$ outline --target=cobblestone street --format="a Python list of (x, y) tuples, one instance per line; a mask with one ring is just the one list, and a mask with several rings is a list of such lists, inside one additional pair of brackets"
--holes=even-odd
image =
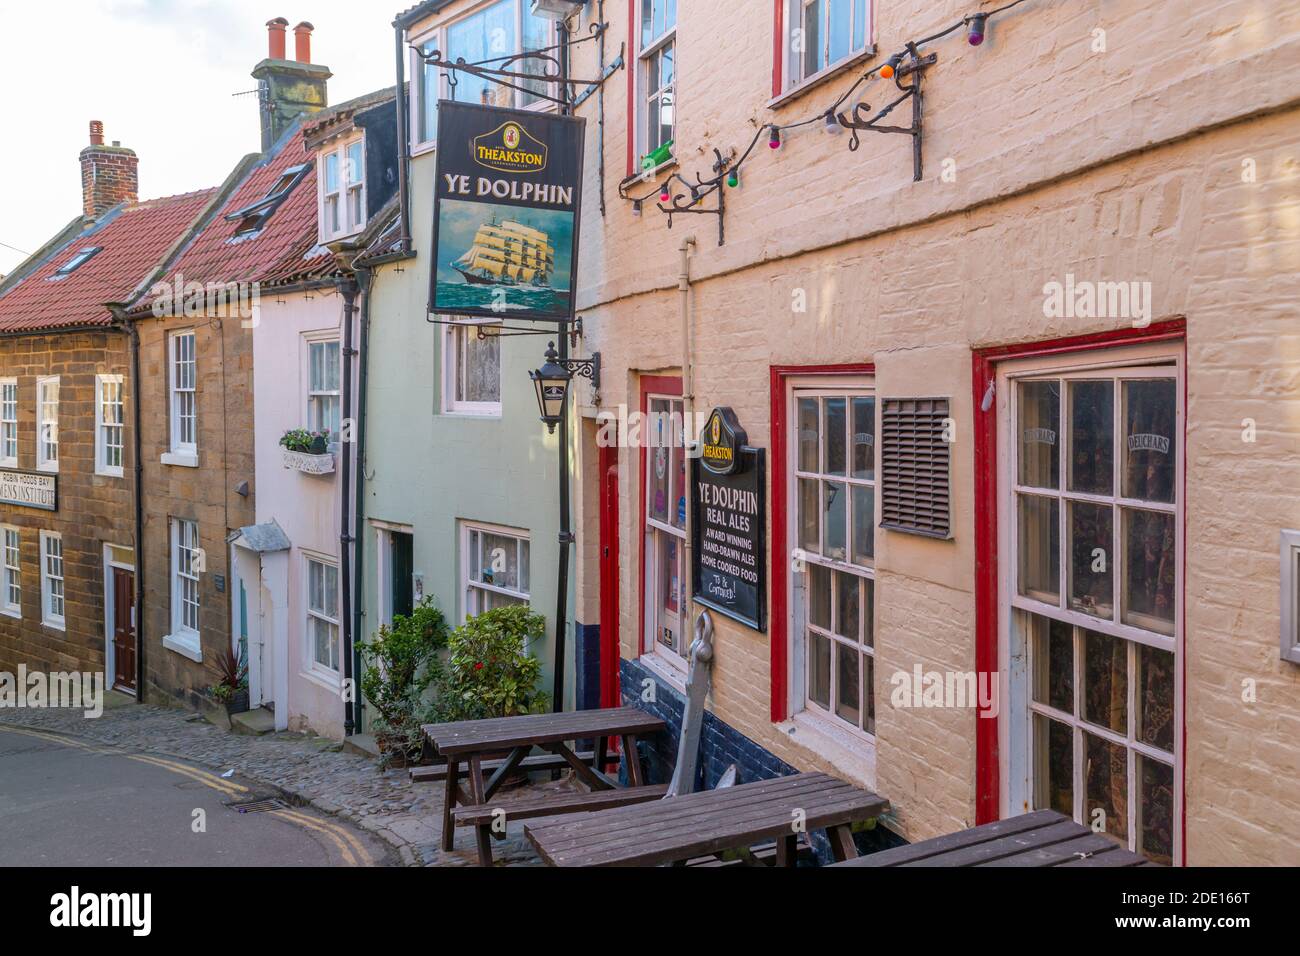
[[(327, 739), (286, 733), (258, 737), (232, 734), (188, 712), (149, 705), (110, 704), (99, 719), (87, 719), (79, 709), (0, 709), (0, 725), (31, 728), (138, 752), (185, 759), (220, 774), (233, 770), (241, 777), (280, 791), (290, 799), (338, 816), (374, 834), (393, 847), (404, 865), (474, 866), (473, 830), (461, 827), (451, 853), (440, 848), (442, 788), (435, 784), (412, 785), (405, 770), (380, 771), (376, 760), (341, 751), (341, 744)], [(539, 865), (538, 859), (524, 837), (520, 824), (513, 824), (505, 840), (493, 845), (497, 865)]]

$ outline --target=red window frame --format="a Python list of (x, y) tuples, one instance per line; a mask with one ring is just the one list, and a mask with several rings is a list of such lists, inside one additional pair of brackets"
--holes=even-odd
[[(975, 438), (974, 485), (975, 553), (976, 671), (999, 674), (999, 615), (997, 417), (995, 410), (981, 411), (982, 400), (990, 382), (996, 381), (998, 363), (1012, 359), (1082, 353), (1121, 346), (1183, 340), (1185, 349), (1186, 321), (1181, 317), (1139, 329), (1123, 329), (972, 351), (974, 430)], [(1000, 819), (1000, 773), (999, 734), (1003, 717), (976, 720), (976, 825)], [(1183, 748), (1181, 759), (1184, 798), (1182, 838), (1183, 858), (1187, 859), (1186, 826), (1186, 711), (1184, 707)], [(1186, 513), (1184, 509), (1184, 552), (1186, 545)], [(1186, 686), (1186, 652), (1182, 661)], [(1184, 470), (1184, 501), (1186, 497), (1186, 474)]]
[[(639, 621), (636, 630), (637, 638), (636, 655), (637, 659), (647, 653), (645, 627), (646, 597), (645, 588), (647, 555), (645, 542), (647, 529), (646, 508), (646, 478), (649, 460), (644, 434), (640, 434), (639, 474), (638, 478), (639, 494), (637, 503), (639, 536), (637, 543), (639, 551), (639, 578), (638, 583), (639, 605)], [(640, 377), (640, 408), (642, 424), (646, 421), (650, 394), (679, 398), (683, 395), (682, 377), (678, 376), (660, 376), (648, 375)], [(689, 596), (684, 596), (683, 604), (690, 600)]]
[(786, 395), (788, 380), (794, 377), (827, 377), (874, 374), (875, 366), (872, 362), (836, 365), (770, 366), (770, 421), (771, 471), (769, 589), (770, 715), (771, 722), (780, 722), (789, 718), (789, 647), (789, 609), (790, 563), (788, 555), (788, 490), (787, 467), (788, 445), (788, 406)]

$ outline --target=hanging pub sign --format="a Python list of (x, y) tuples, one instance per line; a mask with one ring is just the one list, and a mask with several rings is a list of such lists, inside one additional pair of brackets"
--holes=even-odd
[(585, 119), (442, 100), (438, 105), (433, 261), (430, 271), (430, 313), (498, 319), (565, 321), (573, 319)]
[(0, 503), (44, 510), (57, 511), (57, 474), (11, 469), (0, 469)]
[(766, 585), (763, 561), (766, 515), (764, 450), (747, 446), (747, 436), (731, 408), (723, 406), (713, 409), (700, 437), (701, 454), (691, 462), (694, 504), (692, 581), (695, 601), (757, 630), (765, 631)]

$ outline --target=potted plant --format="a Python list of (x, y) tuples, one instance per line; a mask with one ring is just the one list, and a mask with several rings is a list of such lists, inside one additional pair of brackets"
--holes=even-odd
[(448, 628), (442, 612), (427, 597), (408, 615), (395, 615), (391, 625), (381, 626), (376, 636), (362, 648), (365, 665), (361, 678), (361, 690), (378, 715), (374, 731), (383, 766), (402, 766), (419, 759), (423, 749), (421, 725), (435, 720), (430, 705), (424, 700), (426, 690), (442, 678), (443, 668), (440, 652), (448, 645)]
[(310, 431), (300, 428), (286, 430), (278, 442), (284, 450), (284, 467), (298, 470), (308, 474), (331, 474), (334, 470), (334, 457), (329, 452), (329, 436), (327, 432)]
[(215, 659), (219, 676), (218, 682), (209, 689), (209, 696), (218, 702), (224, 704), (228, 715), (245, 712), (250, 709), (247, 667), (241, 656), (228, 648)]

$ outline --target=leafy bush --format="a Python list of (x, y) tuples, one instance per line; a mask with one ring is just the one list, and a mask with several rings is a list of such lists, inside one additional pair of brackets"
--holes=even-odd
[(444, 614), (427, 598), (414, 608), (411, 616), (395, 615), (392, 625), (381, 626), (377, 635), (361, 649), (365, 664), (361, 678), (361, 688), (367, 700), (378, 714), (376, 733), (389, 746), (385, 749), (401, 752), (409, 759), (417, 757), (422, 747), (421, 725), (434, 719), (433, 711), (423, 698), (427, 689), (442, 679), (444, 671), (439, 652), (448, 645), (448, 630)]
[(525, 643), (530, 638), (542, 638), (545, 630), (545, 618), (521, 604), (490, 609), (470, 619), (453, 631), (449, 641), (448, 669), (438, 682), (434, 708), (438, 718), (443, 721), (481, 719), (544, 712), (548, 709), (548, 695), (538, 689), (542, 663), (525, 652)]

